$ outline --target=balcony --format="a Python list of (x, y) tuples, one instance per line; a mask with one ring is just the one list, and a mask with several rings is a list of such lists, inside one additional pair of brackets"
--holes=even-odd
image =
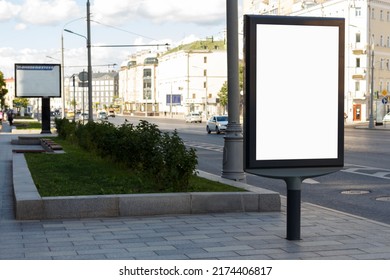
[(352, 79), (357, 80), (364, 80), (366, 77), (366, 71), (362, 68), (355, 68), (352, 74)]
[(355, 55), (365, 55), (366, 53), (366, 48), (364, 44), (360, 43), (354, 43), (354, 45), (353, 43), (351, 47), (352, 49), (352, 53)]

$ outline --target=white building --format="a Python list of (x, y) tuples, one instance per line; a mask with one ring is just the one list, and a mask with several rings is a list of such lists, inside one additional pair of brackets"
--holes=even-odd
[(119, 74), (119, 97), (123, 99), (124, 113), (129, 113), (135, 115), (161, 115), (182, 116), (191, 112), (202, 112), (205, 118), (211, 114), (216, 114), (222, 111), (218, 103), (218, 95), (222, 86), (227, 80), (227, 62), (226, 51), (223, 42), (206, 41), (179, 47), (159, 55), (145, 54), (139, 53), (132, 56), (122, 64)]
[(155, 115), (159, 112), (159, 108), (156, 86), (156, 70), (159, 62), (156, 54), (146, 51), (135, 54), (129, 57), (129, 59), (122, 63), (119, 73), (119, 99), (121, 100), (122, 108), (122, 112), (125, 114), (140, 115)]
[[(347, 122), (364, 121), (368, 120), (370, 113), (371, 80), (373, 80), (373, 87), (374, 105), (373, 116), (380, 124), (385, 113), (390, 110), (386, 103), (387, 99), (387, 93), (390, 89), (390, 0), (379, 1), (375, 0), (361, 0), (297, 1), (292, 0), (276, 1), (258, 1), (244, 0), (245, 13), (254, 13), (252, 9), (258, 10), (257, 14), (276, 14), (296, 16), (337, 17), (345, 18), (345, 112), (348, 116)], [(372, 77), (372, 50), (374, 50), (374, 69)]]

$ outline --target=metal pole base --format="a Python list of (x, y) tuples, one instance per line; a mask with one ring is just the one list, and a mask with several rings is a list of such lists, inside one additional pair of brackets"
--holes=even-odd
[(224, 138), (223, 163), (223, 168), (221, 177), (232, 180), (244, 182), (246, 181), (246, 177), (245, 173), (243, 169), (243, 138), (241, 126), (240, 124), (231, 124), (229, 123), (227, 128), (226, 135)]

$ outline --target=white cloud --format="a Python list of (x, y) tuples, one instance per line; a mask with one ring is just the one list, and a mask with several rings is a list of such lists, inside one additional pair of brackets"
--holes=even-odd
[(226, 0), (180, 0), (122, 0), (95, 0), (93, 8), (94, 17), (107, 23), (118, 23), (123, 22), (126, 20), (133, 20), (137, 18), (143, 18), (150, 19), (158, 23), (163, 22), (182, 22), (198, 24), (214, 24), (218, 22), (223, 22), (225, 16), (226, 6)]
[(53, 0), (49, 1), (41, 0), (26, 0), (24, 4), (22, 5), (19, 13), (19, 17), (23, 22), (42, 25), (51, 24), (62, 21), (70, 17), (70, 16), (77, 17), (80, 11), (78, 6), (74, 0)]
[(5, 21), (10, 19), (17, 15), (20, 10), (20, 6), (12, 4), (13, 3), (4, 0), (0, 0), (0, 21)]
[(222, 22), (224, 18), (226, 9), (225, 5), (227, 1), (223, 0), (195, 0), (191, 1), (175, 0), (167, 0), (163, 1), (155, 0), (151, 0), (143, 2), (138, 11), (143, 15), (157, 22), (162, 22), (166, 21), (171, 22), (183, 22), (199, 24), (214, 24), (217, 22)]
[(20, 23), (15, 25), (15, 30), (23, 30), (27, 28), (27, 25), (23, 23)]

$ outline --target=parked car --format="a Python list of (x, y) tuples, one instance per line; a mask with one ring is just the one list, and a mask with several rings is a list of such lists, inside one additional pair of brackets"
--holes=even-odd
[(390, 112), (386, 114), (383, 119), (383, 123), (388, 122), (390, 122)]
[(99, 112), (97, 117), (99, 121), (100, 120), (107, 120), (108, 118), (108, 116), (106, 112), (104, 111), (100, 111), (102, 112)]
[(108, 113), (108, 117), (115, 117), (115, 111), (110, 109)]
[(209, 134), (213, 131), (217, 133), (218, 134), (221, 132), (227, 130), (228, 118), (227, 116), (211, 116), (207, 122), (206, 129), (207, 133)]
[(80, 113), (78, 117), (78, 120), (81, 121), (87, 121), (89, 117), (88, 114), (89, 113)]
[(201, 123), (202, 121), (202, 117), (200, 113), (191, 112), (190, 114), (189, 112), (189, 114), (185, 116), (185, 120), (188, 124), (188, 122), (192, 123), (195, 122), (195, 123), (197, 122)]

